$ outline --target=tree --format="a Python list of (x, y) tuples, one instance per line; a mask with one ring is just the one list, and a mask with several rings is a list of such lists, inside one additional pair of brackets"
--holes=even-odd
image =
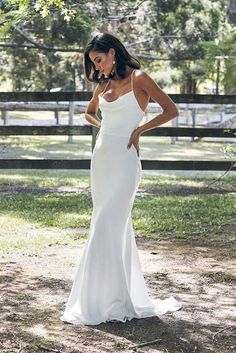
[[(18, 48), (7, 48), (6, 52), (15, 60), (13, 64), (19, 66), (13, 73), (14, 80), (20, 82), (22, 79), (21, 89), (28, 87), (32, 89), (48, 89), (52, 86), (64, 84), (64, 89), (72, 89), (74, 85), (72, 77), (74, 70), (73, 65), (80, 67), (82, 81), (82, 53), (87, 42), (97, 32), (109, 31), (119, 36), (132, 54), (138, 56), (144, 65), (144, 69), (153, 70), (155, 78), (159, 80), (158, 74), (162, 69), (166, 74), (169, 66), (174, 73), (167, 78), (165, 74), (161, 78), (163, 85), (171, 83), (180, 83), (180, 91), (184, 93), (196, 93), (200, 83), (210, 77), (214, 78), (217, 69), (215, 55), (208, 55), (211, 46), (216, 53), (218, 44), (223, 38), (226, 16), (227, 0), (171, 0), (149, 0), (145, 1), (131, 0), (117, 2), (110, 0), (99, 0), (95, 1), (87, 0), (72, 0), (65, 2), (58, 0), (41, 0), (36, 2), (32, 0), (3, 0), (1, 6), (2, 20), (0, 30), (5, 31), (5, 41), (2, 45), (16, 46)], [(24, 60), (30, 62), (27, 75), (23, 76), (24, 69)], [(62, 9), (72, 11), (72, 15), (65, 20)], [(32, 54), (31, 47), (38, 48), (37, 54)], [(229, 23), (229, 32), (231, 33), (232, 27)], [(71, 49), (71, 53), (62, 54), (67, 51)], [(21, 57), (23, 61), (23, 65), (21, 68)]]
[[(181, 71), (181, 84), (180, 88), (182, 93), (197, 93), (197, 86), (202, 80), (206, 78), (204, 67), (201, 62), (205, 55), (204, 50), (203, 43), (215, 41), (219, 33), (219, 27), (223, 17), (222, 12), (225, 11), (226, 1), (215, 1), (215, 6), (212, 6), (212, 1), (186, 0), (181, 1), (177, 0), (169, 2), (162, 0), (157, 0), (152, 2), (152, 13), (156, 14), (152, 22), (152, 27), (160, 23), (156, 28), (157, 41), (156, 42), (156, 50), (163, 52), (168, 53), (168, 57), (172, 59), (171, 64), (171, 68), (176, 68)], [(160, 43), (159, 37), (164, 38)]]
[[(31, 5), (24, 15), (24, 19), (16, 24), (15, 21), (6, 22), (8, 30), (5, 35), (5, 43), (10, 41), (18, 45), (14, 48), (6, 48), (5, 52), (8, 57), (7, 68), (3, 60), (0, 72), (3, 80), (11, 76), (13, 84), (13, 90), (49, 90), (54, 87), (61, 87), (65, 90), (69, 90), (74, 89), (73, 74), (73, 63), (77, 65), (79, 70), (82, 54), (75, 56), (73, 51), (66, 54), (61, 54), (60, 52), (47, 50), (47, 48), (60, 46), (63, 48), (71, 47), (72, 51), (74, 46), (79, 47), (81, 54), (86, 43), (91, 35), (92, 27), (92, 21), (82, 9), (78, 8), (75, 15), (68, 24), (57, 11), (46, 17), (38, 16)], [(8, 5), (2, 8), (5, 18), (10, 18), (15, 9), (15, 5)], [(32, 50), (24, 45), (29, 43), (43, 50)]]
[(234, 24), (235, 26), (236, 22), (236, 0), (228, 0), (227, 16), (228, 18), (229, 23)]

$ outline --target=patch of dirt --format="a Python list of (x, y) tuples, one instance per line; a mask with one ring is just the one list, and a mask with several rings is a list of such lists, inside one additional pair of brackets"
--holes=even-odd
[[(1, 353), (41, 353), (45, 352), (78, 353), (116, 352), (179, 353), (231, 353), (236, 351), (235, 299), (235, 288), (236, 278), (233, 273), (236, 263), (236, 244), (210, 245), (193, 242), (156, 240), (137, 237), (136, 239), (141, 263), (150, 296), (161, 299), (173, 295), (184, 305), (181, 310), (158, 317), (135, 319), (125, 323), (107, 323), (91, 326), (75, 326), (59, 321), (71, 288), (73, 277), (82, 257), (85, 241), (78, 240), (73, 246), (49, 246), (38, 255), (32, 256), (26, 256), (22, 254), (10, 254), (2, 255), (0, 265), (1, 270), (0, 277), (1, 295), (0, 302), (1, 328), (0, 349)], [(155, 342), (136, 348), (131, 348), (137, 345), (157, 340)]]

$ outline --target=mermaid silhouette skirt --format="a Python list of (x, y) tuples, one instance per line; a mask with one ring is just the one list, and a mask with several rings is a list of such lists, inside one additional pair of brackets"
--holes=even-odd
[(131, 212), (135, 196), (141, 177), (141, 164), (134, 145), (127, 149), (129, 138), (125, 136), (117, 136), (100, 131), (93, 153), (91, 161), (91, 189), (93, 205), (93, 209), (89, 233), (80, 264), (75, 276), (69, 298), (61, 320), (75, 324), (94, 325), (114, 319), (124, 322), (133, 318), (140, 318), (161, 315), (168, 311), (178, 310), (181, 306), (173, 296), (163, 300), (154, 300), (149, 297), (139, 259), (132, 222)]

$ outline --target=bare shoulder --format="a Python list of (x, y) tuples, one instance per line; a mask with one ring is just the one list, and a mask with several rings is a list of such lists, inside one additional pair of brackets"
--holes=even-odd
[(135, 70), (135, 74), (137, 85), (140, 89), (141, 90), (155, 102), (159, 103), (163, 110), (174, 111), (177, 117), (178, 113), (178, 112), (174, 102), (172, 100), (161, 88), (147, 73), (141, 70)]
[(134, 71), (134, 77), (136, 85), (140, 90), (148, 96), (152, 96), (151, 95), (150, 89), (153, 89), (154, 84), (157, 88), (158, 87), (154, 81), (145, 71), (138, 69)]
[(150, 81), (153, 81), (151, 77), (144, 71), (139, 69), (136, 69), (134, 73), (134, 74), (136, 81), (136, 82), (140, 83), (141, 86), (144, 83), (146, 83)]

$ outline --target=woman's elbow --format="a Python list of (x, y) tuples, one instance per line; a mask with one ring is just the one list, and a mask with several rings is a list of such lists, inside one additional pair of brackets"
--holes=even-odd
[(175, 118), (179, 116), (179, 110), (176, 108), (174, 108), (168, 111), (168, 115), (169, 115), (171, 119)]
[(85, 118), (89, 123), (91, 118), (91, 113), (87, 111), (85, 113)]

